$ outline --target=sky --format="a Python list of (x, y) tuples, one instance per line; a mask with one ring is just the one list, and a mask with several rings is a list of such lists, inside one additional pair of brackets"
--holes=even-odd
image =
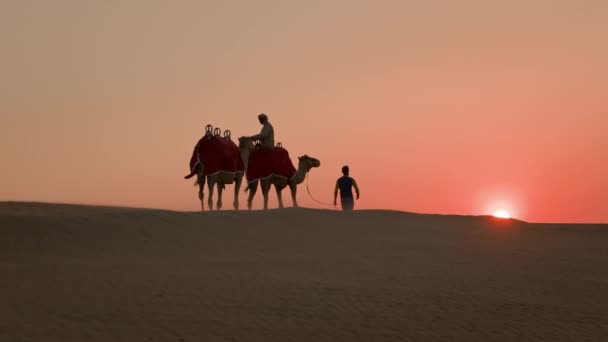
[[(3, 0), (0, 4), (0, 200), (60, 202), (145, 207), (187, 211), (199, 210), (200, 204), (192, 180), (184, 180), (193, 147), (208, 124), (232, 131), (234, 137), (259, 133), (258, 113), (266, 112), (275, 129), (275, 139), (283, 143), (297, 167), (297, 156), (305, 154), (318, 158), (322, 165), (309, 173), (308, 190), (318, 202), (332, 202), (334, 185), (343, 164), (349, 166), (362, 191), (356, 209), (391, 209), (423, 213), (486, 215), (501, 207), (517, 218), (535, 222), (608, 222), (608, 1), (440, 1), (436, 0), (364, 1), (169, 1)], [(297, 188), (300, 206), (326, 208), (309, 197), (305, 182)], [(225, 207), (232, 202), (232, 185), (224, 195)], [(272, 190), (269, 203), (276, 208), (276, 196)], [(261, 208), (259, 192), (253, 208)], [(286, 205), (292, 204), (285, 190)]]

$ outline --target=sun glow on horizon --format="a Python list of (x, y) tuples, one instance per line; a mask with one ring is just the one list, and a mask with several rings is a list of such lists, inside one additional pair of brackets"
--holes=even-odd
[(498, 209), (494, 211), (493, 216), (497, 218), (510, 219), (511, 217), (511, 216), (508, 211), (507, 211), (504, 209)]

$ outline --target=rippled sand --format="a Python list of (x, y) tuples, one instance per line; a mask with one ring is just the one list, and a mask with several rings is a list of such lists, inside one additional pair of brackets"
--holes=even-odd
[(0, 341), (538, 341), (608, 341), (608, 225), (548, 225), (481, 217), (422, 215), (389, 211), (357, 211), (349, 213), (307, 209), (198, 213), (33, 203), (0, 203)]

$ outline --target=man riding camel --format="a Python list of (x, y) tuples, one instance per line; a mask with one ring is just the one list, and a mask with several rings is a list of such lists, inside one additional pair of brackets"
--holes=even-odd
[(253, 140), (260, 140), (260, 146), (265, 147), (271, 149), (275, 146), (274, 139), (274, 131), (273, 127), (270, 123), (266, 114), (262, 113), (257, 116), (259, 121), (263, 126), (260, 133), (256, 135), (248, 137)]

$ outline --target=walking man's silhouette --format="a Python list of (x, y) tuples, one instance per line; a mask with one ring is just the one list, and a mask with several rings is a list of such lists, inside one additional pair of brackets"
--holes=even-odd
[(352, 190), (353, 186), (356, 192), (356, 199), (358, 200), (360, 196), (360, 192), (357, 184), (355, 180), (349, 176), (349, 166), (343, 166), (342, 169), (343, 176), (338, 179), (336, 183), (334, 194), (334, 207), (337, 203), (337, 199), (338, 191), (340, 192), (340, 195), (342, 210), (354, 210), (354, 200)]

